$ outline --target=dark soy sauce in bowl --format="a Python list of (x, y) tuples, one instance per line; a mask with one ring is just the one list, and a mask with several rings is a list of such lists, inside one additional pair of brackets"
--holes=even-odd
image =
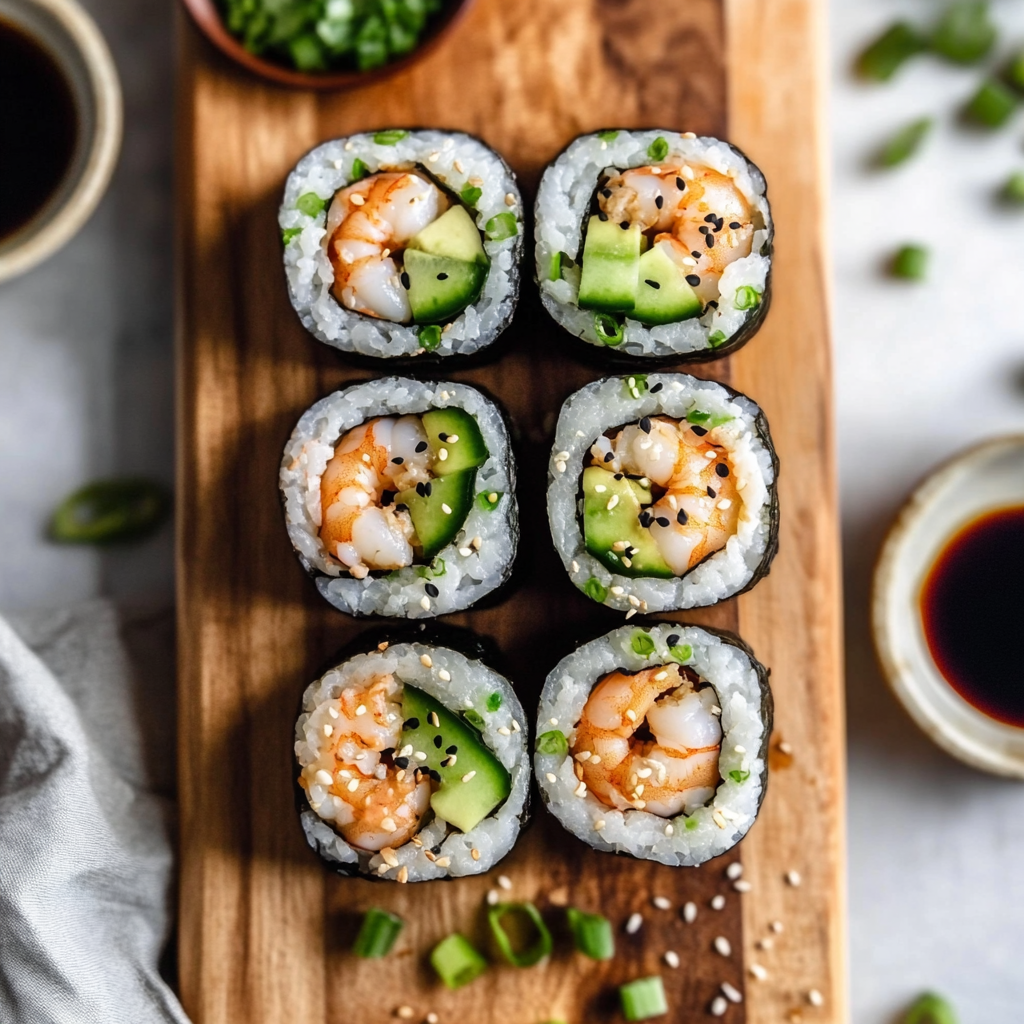
[(74, 158), (79, 132), (77, 111), (70, 84), (50, 53), (27, 32), (0, 17), (0, 242), (16, 234), (37, 216), (60, 187)]
[(925, 638), (934, 662), (950, 686), (974, 707), (996, 721), (1024, 729), (1024, 506), (1005, 508), (981, 516), (960, 529), (946, 544), (929, 571), (922, 588), (920, 602)]

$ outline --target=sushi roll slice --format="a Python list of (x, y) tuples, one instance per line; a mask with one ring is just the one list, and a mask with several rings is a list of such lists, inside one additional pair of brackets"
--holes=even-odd
[(663, 623), (638, 628), (625, 626), (583, 645), (561, 661), (547, 677), (539, 703), (535, 764), (536, 779), (547, 808), (567, 830), (597, 850), (620, 853), (673, 866), (696, 866), (733, 848), (752, 826), (765, 794), (773, 706), (767, 671), (744, 643), (730, 634), (694, 626)]
[(511, 574), (518, 541), (518, 514), (515, 496), (515, 465), (507, 427), (497, 404), (468, 385), (393, 377), (351, 385), (317, 402), (300, 419), (285, 448), (279, 479), (289, 537), (304, 568), (312, 575), (321, 594), (339, 610), (355, 616), (426, 618), (466, 609), (504, 584)]
[(593, 600), (631, 615), (708, 606), (748, 589), (766, 574), (777, 549), (778, 513), (777, 487), (778, 466), (765, 417), (755, 402), (723, 385), (681, 374), (654, 374), (605, 378), (587, 385), (566, 399), (559, 416), (549, 469), (548, 512), (553, 542), (574, 584)]
[(306, 840), (327, 865), (340, 873), (412, 882), (477, 874), (488, 871), (511, 850), (528, 815), (529, 769), (524, 712), (509, 682), (481, 660), (479, 647), (467, 653), (431, 642), (425, 634), (417, 639), (376, 642), (376, 636), (364, 639), (365, 650), (347, 657), (306, 688), (295, 728), (299, 814)]
[(509, 325), (517, 300), (523, 239), (522, 202), (514, 174), (500, 156), (477, 139), (463, 133), (390, 129), (328, 141), (303, 156), (287, 180), (278, 218), (284, 243), (284, 263), (291, 301), (304, 326), (321, 341), (344, 352), (373, 359), (467, 356), (489, 347)]
[(535, 241), (536, 276), (545, 308), (560, 325), (584, 342), (621, 356), (665, 362), (714, 359), (736, 350), (758, 329), (769, 305), (773, 229), (764, 176), (738, 149), (718, 139), (662, 130), (604, 131), (578, 137), (544, 172), (536, 200)]

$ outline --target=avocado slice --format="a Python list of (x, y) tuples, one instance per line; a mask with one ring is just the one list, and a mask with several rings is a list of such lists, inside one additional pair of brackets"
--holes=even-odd
[(408, 508), (424, 559), (429, 560), (454, 539), (463, 525), (473, 503), (476, 468), (441, 476), (427, 483), (397, 493), (394, 499), (396, 504), (404, 505)]
[[(485, 462), (489, 454), (476, 420), (471, 414), (460, 408), (450, 407), (442, 409), (433, 409), (423, 414), (422, 423), (436, 460), (435, 469), (446, 475), (480, 466)], [(444, 460), (440, 459), (440, 450), (447, 452)], [(458, 438), (454, 442), (449, 438)]]
[[(429, 768), (440, 776), (440, 785), (431, 798), (431, 807), (437, 816), (464, 832), (472, 830), (510, 795), (511, 779), (509, 773), (485, 744), (480, 734), (434, 698), (418, 688), (405, 685), (402, 692), (403, 726), (400, 749), (411, 744), (415, 752), (426, 753), (426, 760), (413, 759), (409, 765)], [(431, 724), (431, 714), (436, 715), (437, 726)], [(455, 764), (445, 765), (453, 753)], [(471, 772), (473, 777), (463, 781)]]
[(633, 310), (638, 289), (641, 234), (638, 224), (625, 227), (592, 215), (589, 221), (584, 247), (578, 304), (581, 308), (612, 312), (628, 312)]
[[(616, 475), (600, 467), (587, 467), (583, 473), (584, 513), (584, 536), (587, 550), (613, 572), (630, 577), (671, 578), (675, 575), (662, 558), (651, 533), (640, 525), (638, 518), (643, 505), (651, 502), (651, 493), (636, 481), (623, 477), (616, 479)], [(630, 566), (626, 566), (622, 559), (626, 552), (613, 550), (617, 542), (625, 542), (629, 547)]]
[(484, 250), (480, 233), (470, 214), (462, 205), (455, 205), (422, 230), (408, 242), (408, 248), (420, 250), (428, 254), (477, 263), (487, 267), (489, 261)]
[(639, 257), (639, 280), (636, 302), (631, 315), (643, 323), (653, 325), (677, 322), (701, 315), (703, 304), (685, 278), (683, 268), (678, 265), (665, 250), (665, 243), (658, 243)]
[(487, 274), (487, 267), (475, 262), (435, 255), (416, 249), (405, 249), (404, 266), (410, 305), (414, 321), (421, 323), (442, 322), (456, 315), (478, 298)]

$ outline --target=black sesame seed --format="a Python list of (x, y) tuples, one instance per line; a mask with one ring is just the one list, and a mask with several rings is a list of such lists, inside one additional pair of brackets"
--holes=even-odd
[(741, 223), (736, 221), (732, 221), (729, 225), (730, 229), (737, 230), (741, 228)]
[(687, 513), (683, 509), (679, 509), (676, 517), (677, 521), (680, 525), (684, 525), (687, 523), (688, 519)]
[(603, 461), (606, 463), (612, 461), (615, 457), (613, 450), (605, 454)]
[(425, 485), (421, 482), (416, 484), (416, 490), (417, 494), (421, 497), (426, 497)]
[(716, 497), (716, 492), (712, 487), (708, 486), (706, 490), (709, 497), (713, 499)]
[(613, 192), (607, 187), (602, 189), (600, 193), (602, 197), (606, 198), (610, 198)]
[(704, 217), (704, 222), (714, 224), (716, 221), (716, 214), (710, 213)]
[(391, 505), (397, 492), (388, 490), (384, 490), (382, 493), (381, 502), (381, 506), (385, 508)]
[(706, 248), (713, 248), (715, 244), (715, 237), (711, 234), (705, 235)]
[(408, 273), (404, 272), (401, 275), (401, 282), (404, 288), (408, 290), (410, 287), (410, 279)]
[(433, 598), (437, 597), (439, 593), (438, 588), (434, 584), (430, 583), (426, 583), (424, 589), (427, 595)]
[(684, 191), (686, 187), (686, 184), (682, 177), (676, 176), (676, 186), (680, 191)]
[(450, 755), (457, 754), (458, 749), (457, 745), (452, 744), (446, 748), (446, 753)]
[(645, 284), (652, 288), (656, 290), (660, 290), (660, 283), (656, 281), (649, 279), (645, 279)]
[(651, 422), (649, 417), (644, 416), (639, 423), (639, 428), (645, 433), (649, 434), (651, 429)]
[(396, 512), (408, 512), (408, 506), (404, 504), (396, 504), (395, 509)]
[[(440, 854), (441, 850), (441, 844), (437, 844), (435, 847), (431, 848), (431, 852), (435, 855)], [(428, 774), (432, 774), (428, 768)]]
[(426, 441), (422, 441), (416, 444), (415, 449), (416, 453), (421, 453), (428, 448), (428, 444)]
[(387, 747), (380, 752), (382, 757), (389, 757), (394, 754), (395, 748), (393, 747)]
[(729, 476), (729, 470), (728, 466), (724, 463), (718, 463), (715, 468), (717, 475), (724, 478)]
[(433, 742), (436, 748), (440, 748), (443, 744), (442, 736), (439, 734), (433, 738)]
[(447, 280), (448, 274), (443, 272), (436, 274), (437, 280), (442, 281)]
[(624, 475), (625, 474), (619, 473), (615, 473), (612, 479), (619, 480), (623, 479)]
[(442, 780), (440, 773), (432, 769), (428, 769), (428, 775), (436, 782), (440, 783)]
[(697, 275), (691, 274), (685, 277), (686, 282), (693, 287), (699, 286), (701, 282), (701, 278)]
[(622, 230), (627, 230), (630, 226), (628, 220), (623, 220), (619, 225)]
[(691, 255), (694, 259), (698, 259), (698, 260), (702, 257), (702, 253), (698, 251), (694, 250), (695, 251), (691, 251)]
[(406, 769), (409, 767), (410, 761), (408, 757), (399, 757), (394, 760), (395, 766), (401, 769)]
[(655, 197), (655, 205), (659, 210), (663, 208), (664, 202), (664, 198), (661, 194)]
[(426, 482), (424, 485), (424, 496), (429, 497), (432, 491), (432, 486), (431, 482)]
[(698, 230), (701, 234), (707, 235), (711, 230), (707, 225), (701, 225)]
[(677, 645), (681, 637), (677, 634), (671, 634), (666, 638), (666, 642), (667, 646), (672, 647)]
[(669, 526), (670, 522), (668, 518), (664, 517), (659, 517), (655, 520), (658, 525), (664, 528)]
[(709, 308), (719, 309), (719, 303), (715, 300), (711, 300), (707, 304)]
[(708, 431), (704, 428), (697, 425), (692, 425), (691, 430), (698, 436), (702, 436), (706, 435)]
[(640, 523), (644, 528), (648, 528), (651, 524), (653, 517), (649, 512), (645, 510), (640, 513), (638, 517)]
[(403, 728), (410, 730), (414, 730), (419, 728), (420, 722), (418, 718), (414, 717), (407, 720), (405, 720)]
[(651, 394), (657, 393), (663, 389), (663, 383), (659, 382), (649, 388)]
[(608, 219), (608, 215), (602, 211), (598, 213), (599, 221), (606, 222)]
[(404, 463), (404, 457), (395, 457), (390, 461), (396, 465), (400, 465)]

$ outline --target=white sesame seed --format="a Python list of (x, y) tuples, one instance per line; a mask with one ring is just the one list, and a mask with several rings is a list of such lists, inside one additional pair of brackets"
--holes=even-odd
[(557, 717), (552, 717), (550, 718), (549, 719), (549, 723), (553, 726), (557, 726), (559, 721)]
[(607, 491), (607, 487), (603, 484), (595, 485), (594, 490), (597, 493), (603, 493)]
[(358, 779), (353, 778), (347, 785), (348, 792), (354, 792), (358, 789), (360, 784)]
[(756, 943), (757, 948), (765, 951), (770, 950), (774, 947), (774, 940), (769, 937), (767, 937), (760, 940)]
[(624, 588), (621, 586), (614, 586), (609, 589), (611, 593), (616, 596), (621, 596), (624, 592)]
[(733, 747), (734, 752), (741, 754), (745, 754), (747, 752), (745, 747), (738, 744)]
[(591, 751), (582, 751), (575, 755), (575, 759), (580, 762), (585, 762), (589, 760), (591, 756)]
[(516, 733), (520, 732), (520, 726), (517, 720), (513, 719), (512, 722), (512, 730)]
[(423, 596), (419, 602), (421, 607), (425, 610), (430, 610), (430, 602), (428, 596)]
[(563, 451), (556, 454), (556, 459), (563, 461), (568, 460), (571, 454), (567, 451)]
[(777, 920), (770, 923), (770, 928), (774, 933), (778, 934), (782, 933), (784, 929), (781, 921)]
[(399, 1007), (396, 1011), (397, 1016), (402, 1019), (409, 1019), (413, 1018), (415, 1012), (411, 1006), (405, 1005)]
[(682, 258), (680, 262), (685, 266), (691, 267), (695, 267), (699, 264), (696, 259), (687, 256)]
[(792, 754), (793, 747), (787, 742), (783, 741), (778, 744), (778, 750), (782, 753), (788, 755)]
[(557, 777), (555, 774), (548, 772), (546, 774), (546, 778), (549, 783), (554, 783), (557, 781)]
[(717, 506), (718, 509), (725, 510), (731, 507), (732, 503), (730, 499), (722, 499), (718, 501)]
[(444, 868), (450, 866), (451, 861), (450, 857), (445, 856), (437, 858), (435, 862), (439, 867)]
[(388, 865), (382, 862), (376, 869), (377, 873), (382, 876), (386, 874), (389, 869)]
[(609, 511), (615, 508), (619, 501), (619, 495), (613, 495), (609, 500), (606, 507)]
[(731, 956), (731, 945), (727, 939), (723, 936), (719, 936), (714, 939), (713, 944), (715, 951), (724, 957), (728, 957)]
[(334, 781), (333, 777), (327, 771), (320, 769), (315, 774), (315, 778), (318, 783), (326, 787), (333, 785)]
[(436, 151), (428, 155), (428, 162), (432, 163), (437, 161), (441, 154)]
[(637, 613), (637, 609), (631, 607), (627, 612), (624, 618), (628, 620), (635, 616)]
[(749, 893), (752, 889), (752, 883), (747, 880), (739, 879), (733, 883), (734, 890), (740, 893)]
[(412, 755), (414, 749), (412, 744), (408, 744), (403, 746), (399, 752), (399, 756), (403, 757), (407, 757)]
[(599, 832), (604, 829), (606, 824), (604, 819), (597, 819), (593, 824), (593, 830)]
[(791, 870), (785, 874), (785, 881), (791, 886), (798, 887), (801, 885), (802, 879), (800, 873), (795, 870)]
[(447, 670), (443, 669), (439, 669), (438, 676), (441, 681), (447, 682), (451, 680), (451, 674)]
[(434, 1012), (431, 1012), (426, 1015), (426, 1024), (438, 1024), (439, 1019), (438, 1014)]
[(639, 931), (643, 923), (643, 919), (641, 914), (635, 911), (629, 918), (625, 926), (625, 930), (627, 934), (634, 934)]
[(442, 503), (442, 511), (447, 515), (452, 514), (452, 510), (450, 506), (446, 503)]
[(572, 570), (574, 574), (579, 572), (580, 567), (577, 561), (573, 560), (572, 565)]
[(328, 713), (332, 719), (339, 719), (339, 712), (332, 706), (328, 706)]
[(349, 197), (351, 202), (353, 206), (361, 207), (365, 202), (365, 197), (357, 193), (353, 194)]
[(325, 737), (330, 737), (333, 733), (333, 727), (329, 724), (325, 724), (322, 730)]
[(737, 861), (728, 865), (725, 872), (727, 879), (734, 880), (740, 878), (743, 873), (743, 867), (742, 863)]
[(574, 791), (575, 796), (582, 799), (586, 796), (587, 787), (585, 782), (580, 781), (578, 786)]
[(688, 139), (692, 139), (696, 138), (696, 134), (692, 132), (686, 132), (682, 134), (682, 138)]
[(432, 667), (432, 661), (431, 656), (425, 653), (420, 656), (420, 661), (423, 666), (428, 668)]
[(808, 991), (807, 996), (808, 1002), (815, 1007), (820, 1007), (824, 1005), (825, 1000), (821, 992), (815, 988)]
[(473, 779), (476, 774), (476, 770), (472, 770), (462, 777), (462, 782), (467, 783)]
[(423, 761), (427, 760), (427, 754), (421, 751), (416, 751), (413, 756), (419, 761)]
[(724, 829), (727, 827), (727, 823), (720, 809), (716, 809), (712, 815), (713, 820), (719, 829)]
[(448, 457), (448, 450), (444, 448), (440, 448), (438, 452), (439, 461), (446, 461)]
[(658, 909), (663, 910), (667, 910), (671, 909), (671, 901), (667, 898), (663, 896), (654, 896), (652, 899), (652, 904)]
[(724, 1015), (728, 1008), (728, 1002), (723, 996), (716, 996), (713, 1000), (710, 1006), (710, 1011), (713, 1016), (719, 1017)]
[(479, 861), (481, 856), (481, 851), (477, 848), (471, 848), (471, 854), (473, 861)]
[[(471, 546), (478, 551), (482, 545), (482, 539), (480, 536), (476, 536), (471, 540)], [(495, 495), (488, 497), (492, 504), (497, 501), (497, 496)]]
[(723, 994), (728, 1000), (736, 1004), (742, 1003), (743, 997), (741, 992), (728, 982), (723, 982), (720, 987)]
[(566, 473), (567, 465), (565, 461), (560, 460), (555, 462), (555, 467), (558, 473)]
[(674, 832), (674, 826), (670, 823), (665, 825), (664, 831), (665, 836), (672, 836)]
[(663, 670), (663, 671), (657, 673), (654, 677), (654, 681), (660, 681), (668, 677), (668, 672)]
[(464, 172), (464, 168), (460, 160), (457, 159), (453, 161), (453, 167), (458, 173), (463, 174)]
[[(640, 605), (640, 600), (636, 596), (631, 594), (628, 598), (630, 605), (638, 609)], [(629, 560), (624, 558), (623, 561), (625, 562), (629, 562)]]
[(653, 772), (653, 768), (642, 768), (637, 771), (638, 778), (643, 779), (649, 778)]
[(381, 822), (381, 828), (388, 833), (392, 833), (397, 831), (397, 825), (391, 817), (385, 817)]
[(764, 966), (756, 962), (749, 965), (749, 974), (759, 981), (765, 981), (768, 977), (768, 972)]
[(362, 703), (357, 707), (355, 712), (356, 716), (361, 716), (366, 714), (367, 708)]
[(461, 556), (465, 557), (469, 557), (472, 553), (472, 549), (468, 547), (463, 547), (458, 549)]
[(392, 848), (388, 847), (383, 847), (380, 852), (382, 858), (386, 864), (391, 867), (397, 867), (399, 863), (397, 856)]
[(720, 911), (726, 906), (726, 898), (720, 894), (714, 896), (710, 901), (710, 905), (713, 910)]
[(514, 206), (516, 202), (516, 196), (512, 193), (507, 193), (505, 197), (505, 201), (506, 205), (510, 207)]
[(511, 881), (507, 875), (501, 874), (497, 880), (499, 887), (507, 891), (511, 890), (513, 886)]
[(501, 735), (505, 735), (506, 736), (511, 735), (511, 730), (507, 727), (503, 726), (498, 728), (497, 732)]
[(487, 894), (486, 900), (489, 905), (493, 906), (500, 902), (501, 897), (499, 891), (496, 889), (491, 889)]
[(683, 908), (683, 918), (686, 923), (691, 924), (696, 920), (698, 909), (696, 903), (692, 901), (688, 901)]
[(674, 950), (669, 950), (664, 953), (664, 961), (669, 967), (674, 969), (679, 967), (680, 961), (678, 954)]

